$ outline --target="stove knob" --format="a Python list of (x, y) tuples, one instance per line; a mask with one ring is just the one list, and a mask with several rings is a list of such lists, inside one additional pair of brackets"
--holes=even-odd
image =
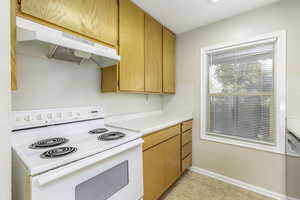
[(24, 121), (25, 121), (29, 122), (31, 119), (29, 115), (24, 117)]
[(42, 115), (40, 114), (36, 116), (36, 120), (40, 121), (41, 119), (42, 121)]
[(57, 113), (57, 118), (61, 119), (62, 117), (62, 113)]
[(48, 115), (47, 113), (47, 118), (50, 119), (54, 118), (53, 117), (51, 113), (49, 113)]

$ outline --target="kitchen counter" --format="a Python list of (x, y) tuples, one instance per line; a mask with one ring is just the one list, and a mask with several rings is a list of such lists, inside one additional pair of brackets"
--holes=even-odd
[(115, 118), (108, 118), (105, 123), (106, 126), (121, 128), (142, 133), (143, 136), (156, 131), (167, 128), (172, 126), (183, 122), (192, 119), (192, 113), (190, 112), (174, 113), (165, 113), (161, 111), (156, 111), (158, 112), (145, 113), (133, 115), (129, 115)]
[(287, 127), (288, 131), (289, 131), (295, 135), (296, 137), (300, 139), (300, 119), (295, 119), (291, 118), (293, 119), (287, 119)]

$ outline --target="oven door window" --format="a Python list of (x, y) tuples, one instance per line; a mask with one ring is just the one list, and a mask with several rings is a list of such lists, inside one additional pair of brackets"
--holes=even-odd
[(75, 199), (78, 200), (106, 200), (108, 199), (123, 188), (129, 184), (128, 167), (128, 161), (126, 161), (92, 178), (76, 186), (75, 191)]

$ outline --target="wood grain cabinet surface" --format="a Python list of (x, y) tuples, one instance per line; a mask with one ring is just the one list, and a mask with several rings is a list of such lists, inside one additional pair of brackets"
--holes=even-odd
[(175, 64), (175, 56), (176, 36), (170, 31), (165, 28), (157, 21), (152, 17), (146, 13), (129, 0), (119, 0), (119, 51), (121, 58), (121, 60), (118, 66), (114, 66), (115, 70), (102, 68), (102, 74), (103, 72), (101, 91), (104, 92), (115, 92), (138, 93), (160, 93), (175, 94), (175, 74), (176, 69)]
[(183, 159), (188, 156), (188, 155), (192, 153), (192, 143), (190, 142), (188, 143), (183, 146), (182, 147), (182, 159)]
[(143, 162), (144, 168), (143, 166), (144, 178), (144, 200), (157, 200), (161, 196), (165, 189), (165, 163), (164, 152), (165, 146), (163, 145), (157, 145), (152, 148), (147, 150), (143, 152)]
[[(107, 92), (151, 93), (164, 93), (171, 94), (175, 93), (175, 77), (176, 73), (175, 60), (176, 38), (174, 34), (145, 12), (129, 0), (74, 0), (70, 1), (66, 0), (53, 0), (49, 1), (33, 0), (11, 0), (14, 5), (12, 5), (12, 11), (16, 11), (17, 15), (53, 28), (75, 35), (79, 37), (97, 42), (113, 48), (117, 48), (121, 58), (119, 65), (102, 69), (101, 84), (101, 92)], [(12, 42), (11, 58), (12, 74), (12, 90), (17, 88), (15, 49), (16, 45), (15, 36), (15, 18), (12, 14)]]
[(170, 127), (153, 133), (145, 136), (142, 138), (144, 139), (143, 150), (146, 150), (173, 137), (180, 134), (180, 125), (176, 125), (171, 127)]
[(176, 36), (171, 32), (168, 29), (164, 28), (163, 31), (163, 92), (166, 93), (175, 93), (176, 91)]
[(184, 173), (192, 164), (192, 154), (189, 155), (185, 158), (182, 160), (182, 173)]
[(188, 131), (182, 133), (182, 137), (181, 144), (183, 146), (192, 141), (192, 130), (188, 130)]
[(181, 160), (182, 158), (181, 167), (182, 173), (184, 173), (188, 168), (192, 166), (192, 125), (193, 121), (191, 120), (189, 120), (182, 123), (181, 124), (181, 147)]
[(183, 122), (182, 125), (182, 132), (186, 132), (187, 130), (191, 130), (192, 128), (192, 120), (188, 120), (190, 121)]
[(171, 138), (163, 142), (148, 149), (143, 152), (144, 166), (144, 200), (158, 200), (161, 195), (180, 177), (181, 173), (181, 164), (180, 141), (180, 135)]
[(34, 17), (81, 34), (102, 42), (115, 46), (117, 42), (118, 14), (118, 4), (117, 0), (90, 0), (86, 1), (80, 0), (52, 0), (48, 1), (34, 0), (21, 0), (21, 12)]
[(144, 92), (144, 28), (144, 21), (145, 13), (138, 7), (129, 0), (120, 0), (119, 5), (119, 14), (120, 18), (119, 23), (119, 36), (120, 44), (119, 48), (121, 59), (119, 66), (119, 75), (120, 80), (119, 87), (120, 91), (127, 91)]
[[(176, 181), (192, 164), (192, 120), (190, 120), (173, 126), (150, 134), (143, 137), (144, 141), (143, 147), (144, 173), (144, 200), (158, 200), (164, 192), (166, 192)], [(185, 129), (185, 132), (181, 131)]]
[(178, 135), (167, 141), (164, 143), (165, 149), (164, 153), (165, 161), (165, 189), (167, 189), (180, 177), (181, 173), (181, 164), (180, 160), (181, 156), (180, 147), (180, 135)]
[(153, 18), (150, 16), (146, 14), (145, 19), (145, 92), (159, 93), (162, 92), (162, 34), (163, 26)]
[(10, 10), (11, 10), (10, 20), (11, 36), (11, 56), (10, 60), (11, 68), (11, 90), (17, 90), (17, 80), (16, 57), (16, 2), (15, 0), (11, 0)]

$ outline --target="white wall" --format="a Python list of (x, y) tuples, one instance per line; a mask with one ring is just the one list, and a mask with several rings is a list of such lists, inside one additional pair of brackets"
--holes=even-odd
[(300, 118), (300, 92), (299, 88), (300, 82), (299, 51), (300, 47), (300, 0), (282, 0), (281, 2), (249, 12), (245, 14), (231, 18), (179, 35), (177, 39), (177, 70), (178, 92), (174, 97), (170, 96), (163, 98), (163, 105), (166, 110), (179, 109), (193, 109), (194, 115), (194, 123), (193, 164), (198, 167), (206, 169), (236, 179), (280, 193), (285, 193), (285, 159), (283, 155), (270, 153), (229, 145), (199, 140), (200, 130), (200, 62), (201, 64), (200, 51), (201, 47), (227, 42), (243, 40), (262, 34), (285, 29), (287, 32), (287, 115), (290, 117), (295, 116)]
[(144, 94), (119, 94), (109, 93), (105, 94), (100, 92), (100, 70), (92, 61), (87, 61), (80, 66), (77, 64), (56, 60), (55, 59), (49, 60), (45, 56), (48, 51), (47, 49), (38, 47), (32, 45), (29, 50), (23, 46), (17, 48), (17, 70), (18, 90), (12, 93), (12, 106), (13, 110), (35, 109), (67, 107), (77, 106), (98, 105), (102, 105), (108, 116), (133, 113), (143, 112), (156, 110), (160, 110), (162, 105), (162, 100), (160, 95), (149, 95), (148, 101)]
[(10, 200), (11, 198), (11, 164), (11, 157), (9, 135), (10, 137), (10, 121), (9, 119), (10, 113), (10, 64), (9, 60), (10, 54), (10, 31), (9, 22), (10, 18), (9, 7), (9, 1), (2, 1), (0, 9), (0, 25), (1, 29), (0, 36), (0, 94), (0, 200)]

